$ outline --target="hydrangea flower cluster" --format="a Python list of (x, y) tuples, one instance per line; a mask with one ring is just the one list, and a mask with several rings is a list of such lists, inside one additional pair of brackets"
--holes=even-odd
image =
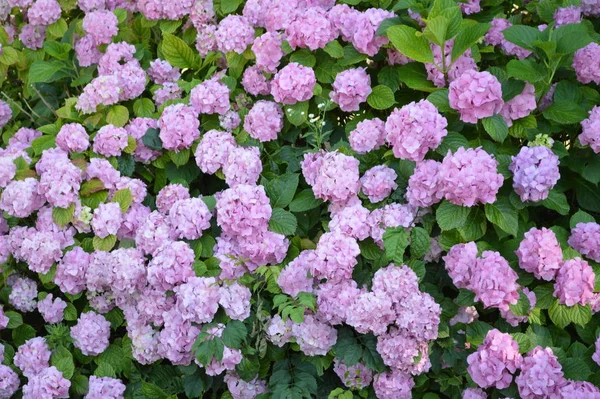
[(595, 106), (589, 113), (589, 117), (581, 122), (582, 132), (579, 136), (579, 140), (582, 145), (589, 145), (595, 153), (600, 153), (600, 107)]
[(559, 166), (559, 158), (547, 146), (529, 146), (527, 147), (522, 147), (518, 154), (513, 157), (509, 168), (513, 173), (513, 187), (523, 202), (528, 201), (538, 202), (547, 198), (551, 189), (555, 186), (560, 177)]
[(477, 123), (478, 120), (500, 113), (504, 105), (502, 98), (502, 92), (501, 85), (497, 78), (488, 72), (478, 72), (469, 68), (449, 85), (449, 101), (450, 107), (458, 111), (462, 121), (470, 123)]
[(596, 262), (600, 262), (600, 225), (593, 222), (587, 223), (578, 223), (572, 230), (568, 242), (571, 247), (586, 257)]

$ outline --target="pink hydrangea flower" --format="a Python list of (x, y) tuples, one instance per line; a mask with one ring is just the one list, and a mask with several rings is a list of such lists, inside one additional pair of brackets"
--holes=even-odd
[(350, 144), (353, 150), (360, 154), (364, 154), (379, 148), (385, 144), (385, 126), (383, 121), (378, 118), (363, 120), (357, 124), (355, 129), (350, 132), (349, 139)]
[(85, 276), (90, 259), (90, 255), (84, 251), (81, 247), (76, 246), (65, 254), (59, 263), (57, 263), (56, 272), (54, 278), (54, 282), (63, 292), (75, 295), (82, 291), (85, 287)]
[(311, 99), (313, 95), (313, 90), (316, 83), (316, 78), (314, 72), (311, 68), (303, 66), (295, 62), (291, 62), (283, 68), (274, 76), (271, 87), (271, 92), (276, 102), (284, 104), (293, 104)]
[(111, 42), (113, 36), (117, 35), (118, 31), (118, 20), (116, 16), (112, 11), (100, 10), (98, 11), (94, 11), (87, 13), (83, 19), (83, 29), (86, 34), (93, 38), (96, 44), (107, 44)]
[(100, 204), (98, 208), (94, 211), (94, 215), (91, 224), (94, 231), (95, 235), (101, 238), (105, 238), (110, 235), (116, 235), (121, 225), (123, 217), (119, 203), (113, 202)]
[(110, 324), (102, 315), (92, 312), (86, 312), (81, 314), (76, 325), (70, 328), (74, 346), (81, 350), (84, 355), (91, 356), (96, 356), (103, 352), (109, 346)]
[(89, 136), (83, 126), (78, 123), (70, 123), (62, 126), (56, 137), (56, 143), (58, 147), (67, 152), (84, 152), (89, 146)]
[[(329, 281), (319, 286), (316, 291), (318, 311), (319, 316), (325, 321), (332, 325), (337, 325), (342, 324), (346, 320), (349, 308), (356, 297), (362, 292), (357, 287), (356, 281), (350, 279), (339, 281)], [(306, 262), (313, 261), (314, 253), (311, 257), (307, 256)]]
[(360, 389), (370, 386), (373, 376), (373, 371), (369, 369), (362, 363), (358, 363), (352, 366), (348, 366), (345, 362), (337, 358), (335, 360), (333, 369), (345, 386), (351, 389)]
[(192, 324), (190, 321), (184, 320), (179, 312), (176, 308), (172, 308), (169, 312), (164, 312), (164, 326), (159, 335), (159, 339), (158, 352), (160, 356), (169, 360), (176, 365), (189, 365), (192, 360), (191, 348), (199, 333), (200, 329)]
[(135, 238), (137, 248), (141, 249), (145, 254), (153, 254), (158, 248), (160, 246), (174, 239), (175, 235), (170, 226), (165, 216), (157, 211), (152, 211), (139, 227), (136, 233)]
[[(477, 65), (471, 55), (471, 50), (467, 49), (462, 55), (453, 62), (452, 61), (452, 50), (454, 42), (454, 38), (445, 42), (444, 48), (445, 58), (445, 65), (443, 62), (441, 47), (432, 43), (430, 45), (434, 59), (434, 63), (426, 63), (425, 66), (429, 80), (433, 82), (435, 86), (442, 88), (446, 86), (446, 76), (440, 69), (444, 65), (448, 68), (447, 73), (448, 83), (453, 81), (460, 76), (467, 70), (473, 70), (477, 71)], [(462, 5), (467, 3), (459, 3)]]
[(439, 171), (441, 167), (441, 163), (433, 160), (426, 160), (418, 162), (414, 171), (413, 175), (409, 178), (406, 196), (408, 203), (414, 206), (425, 208), (437, 203), (441, 200), (443, 195), (440, 190), (441, 186), (440, 187)]
[(41, 26), (28, 24), (21, 27), (21, 33), (19, 34), (19, 38), (25, 47), (31, 50), (42, 49), (45, 38), (46, 30), (46, 26)]
[(29, 216), (35, 211), (41, 208), (45, 202), (43, 197), (38, 193), (39, 182), (33, 178), (27, 178), (23, 180), (13, 181), (8, 184), (2, 192), (0, 199), (0, 209), (8, 213), (9, 215), (20, 218), (25, 218)]
[(28, 10), (27, 13), (27, 17), (31, 25), (42, 26), (51, 25), (60, 19), (62, 11), (59, 3), (55, 0), (36, 0)]
[(467, 359), (468, 365), (467, 369), (472, 379), (482, 388), (495, 387), (499, 389), (507, 388), (511, 383), (513, 379), (513, 375), (523, 362), (523, 359), (518, 350), (518, 345), (509, 334), (503, 333), (494, 328), (488, 332), (486, 337), (475, 353), (469, 355)]
[(128, 146), (128, 136), (127, 131), (123, 128), (117, 127), (109, 124), (101, 128), (97, 133), (94, 139), (93, 150), (97, 153), (106, 157), (115, 156), (119, 156), (123, 150)]
[(563, 256), (561, 248), (553, 231), (545, 228), (539, 229), (533, 228), (524, 234), (524, 238), (521, 242), (517, 251), (515, 251), (519, 260), (519, 266), (523, 269), (533, 274), (536, 278), (548, 281), (553, 280), (560, 267)]
[(397, 370), (393, 369), (390, 371), (375, 375), (373, 386), (376, 394), (379, 399), (408, 399), (412, 398), (412, 389), (414, 386), (414, 380), (410, 374)]
[(559, 167), (559, 158), (548, 147), (542, 146), (535, 146), (533, 147), (522, 147), (518, 155), (513, 157), (509, 168), (513, 173), (513, 187), (523, 202), (528, 201), (538, 202), (547, 198), (551, 189), (553, 188), (560, 178)]
[(576, 304), (585, 305), (590, 302), (593, 294), (595, 283), (595, 275), (591, 266), (584, 260), (578, 257), (563, 262), (556, 275), (556, 281), (554, 285), (554, 296), (558, 298), (560, 303), (568, 306), (572, 306)]
[(348, 309), (346, 316), (346, 324), (351, 325), (358, 333), (365, 334), (371, 332), (376, 335), (384, 334), (387, 330), (389, 324), (393, 322), (395, 318), (395, 313), (393, 307), (393, 303), (390, 297), (381, 292), (363, 292), (356, 296), (354, 300)]
[(589, 112), (589, 117), (581, 122), (582, 129), (582, 133), (578, 136), (580, 141), (582, 145), (589, 145), (595, 153), (600, 153), (600, 107), (596, 106)]
[(429, 370), (431, 364), (429, 360), (428, 347), (427, 342), (421, 342), (403, 331), (393, 327), (389, 332), (377, 337), (377, 350), (380, 354), (385, 364), (393, 369), (413, 374), (418, 375)]
[(263, 393), (267, 393), (267, 386), (265, 381), (255, 378), (249, 382), (242, 379), (234, 372), (231, 371), (226, 373), (224, 380), (226, 383), (229, 391), (234, 399), (252, 399)]
[(0, 365), (0, 397), (9, 398), (13, 397), (13, 396), (19, 388), (20, 382), (18, 375), (8, 366), (4, 365)]
[(38, 310), (42, 315), (46, 323), (54, 324), (59, 322), (63, 320), (63, 313), (67, 306), (67, 303), (60, 298), (56, 298), (53, 302), (53, 294), (48, 294), (44, 300), (38, 302)]
[(573, 24), (581, 22), (581, 7), (575, 6), (570, 6), (566, 7), (562, 7), (557, 9), (556, 10), (553, 17), (555, 24), (557, 28), (563, 25), (569, 24)]
[(329, 225), (329, 229), (333, 232), (339, 232), (345, 234), (358, 240), (363, 240), (370, 236), (371, 227), (368, 222), (370, 213), (369, 210), (362, 206), (362, 203), (357, 199), (356, 201), (351, 200), (340, 210), (333, 212)]
[(597, 262), (600, 262), (600, 225), (593, 222), (587, 223), (579, 223), (571, 230), (571, 234), (568, 240), (568, 244), (583, 255)]
[(251, 291), (246, 287), (238, 283), (232, 283), (234, 284), (222, 286), (219, 290), (219, 303), (223, 308), (228, 316), (232, 319), (242, 321), (246, 319), (250, 316), (250, 310)]
[(301, 292), (312, 292), (314, 279), (310, 273), (310, 261), (314, 259), (314, 251), (311, 250), (301, 251), (300, 255), (287, 265), (280, 273), (277, 282), (283, 292), (291, 296), (296, 297)]
[(255, 65), (245, 69), (241, 82), (243, 87), (246, 92), (254, 96), (263, 95), (268, 95), (271, 90), (271, 85), (267, 78), (263, 72), (259, 67)]
[(328, 17), (337, 35), (341, 36), (344, 41), (348, 42), (352, 40), (358, 17), (361, 15), (361, 12), (345, 4), (337, 4), (330, 9), (328, 13)]
[(207, 80), (194, 87), (190, 93), (190, 103), (196, 112), (200, 114), (218, 114), (222, 115), (230, 109), (229, 97), (230, 91), (226, 85), (213, 78), (214, 79)]
[(357, 15), (355, 20), (349, 23), (354, 22), (354, 28), (352, 34), (351, 41), (353, 45), (359, 52), (372, 57), (378, 52), (381, 47), (389, 42), (389, 39), (384, 35), (380, 36), (376, 33), (381, 23), (386, 19), (395, 17), (394, 12), (376, 8), (368, 8), (367, 10)]
[(147, 72), (151, 79), (157, 84), (164, 84), (170, 82), (176, 82), (180, 78), (181, 74), (179, 68), (174, 67), (167, 61), (157, 59), (150, 62), (150, 67)]
[(487, 307), (496, 307), (508, 304), (515, 304), (519, 297), (517, 280), (519, 275), (511, 268), (506, 260), (498, 252), (490, 251), (484, 251), (481, 258), (477, 260), (472, 272), (472, 277), (467, 288), (471, 290), (475, 293), (475, 300), (480, 301)]
[(0, 129), (4, 127), (12, 117), (12, 111), (9, 105), (5, 101), (1, 100), (0, 101)]
[(586, 46), (576, 51), (573, 60), (572, 66), (576, 73), (577, 79), (582, 83), (587, 84), (593, 82), (599, 85), (600, 81), (600, 70), (597, 66), (597, 61), (600, 54), (600, 44), (592, 42)]
[(345, 112), (358, 111), (361, 103), (365, 102), (372, 91), (371, 86), (371, 81), (370, 77), (366, 72), (366, 68), (354, 68), (343, 71), (337, 74), (332, 86), (333, 90), (330, 94), (330, 98), (339, 105), (340, 109)]
[(422, 161), (429, 150), (437, 148), (441, 143), (442, 139), (447, 135), (447, 120), (442, 116), (434, 105), (426, 100), (422, 100), (417, 103), (413, 102), (403, 107), (399, 110), (396, 108), (388, 118), (385, 124), (385, 130), (387, 135), (386, 140), (392, 147), (394, 154), (397, 158), (413, 160), (414, 161)]
[(262, 171), (262, 163), (260, 157), (260, 151), (258, 147), (251, 146), (253, 147), (234, 147), (228, 155), (227, 159), (222, 168), (226, 183), (231, 187), (240, 184), (248, 184), (255, 185)]
[(327, 13), (324, 9), (317, 7), (309, 7), (297, 13), (294, 20), (288, 25), (285, 31), (287, 40), (293, 49), (299, 48), (307, 48), (314, 51), (320, 48), (324, 48), (326, 44), (335, 38), (335, 30), (327, 17)]
[(473, 206), (477, 203), (494, 203), (499, 190), (503, 183), (504, 177), (497, 172), (498, 162), (490, 155), (481, 148), (474, 149), (461, 147), (453, 154), (449, 151), (443, 160), (438, 173), (442, 192), (445, 198), (452, 203), (463, 206)]
[(111, 75), (101, 75), (94, 79), (87, 85), (86, 85), (75, 106), (75, 108), (85, 114), (94, 113), (99, 105), (111, 105), (118, 102), (121, 89), (120, 88), (118, 77)]
[(56, 398), (69, 398), (69, 390), (71, 383), (68, 379), (64, 378), (62, 373), (56, 367), (52, 366), (44, 369), (38, 374), (30, 378), (27, 384), (23, 386), (23, 399)]
[(360, 188), (359, 174), (358, 170), (359, 162), (356, 158), (336, 152), (318, 153), (313, 153), (305, 154), (304, 159), (301, 163), (302, 168), (302, 172), (308, 184), (312, 186), (315, 197), (325, 200), (341, 203), (345, 202), (357, 194)]
[(497, 78), (488, 72), (478, 72), (474, 70), (468, 70), (450, 84), (449, 89), (449, 101), (450, 107), (458, 111), (462, 121), (470, 123), (477, 123), (478, 120), (491, 116), (500, 112), (504, 103), (502, 99), (501, 85)]
[(561, 366), (551, 348), (543, 348), (539, 346), (530, 351), (524, 359), (521, 366), (521, 374), (515, 379), (520, 395), (523, 399), (552, 398), (561, 398), (560, 389), (565, 382)]
[(217, 51), (217, 47), (215, 34), (217, 26), (213, 24), (208, 24), (198, 27), (198, 33), (196, 37), (196, 44), (195, 46), (201, 56), (206, 57), (210, 51)]
[[(462, 393), (462, 399), (488, 399), (486, 392), (479, 388), (466, 388)], [(463, 4), (465, 3), (460, 3)]]
[(178, 239), (187, 239), (192, 240), (200, 238), (203, 230), (209, 229), (210, 225), (211, 214), (208, 208), (202, 199), (198, 198), (192, 198), (188, 199), (182, 199), (175, 202), (172, 206), (169, 212), (169, 221)]
[(457, 3), (461, 6), (461, 11), (466, 15), (477, 13), (481, 10), (480, 1), (481, 0), (467, 0), (467, 1)]
[(184, 284), (176, 286), (173, 290), (176, 295), (176, 300), (175, 307), (180, 313), (184, 320), (189, 320), (195, 323), (208, 323), (212, 321), (219, 307), (220, 294), (219, 287), (216, 283), (216, 281), (213, 277), (208, 278), (189, 276)]
[(279, 105), (273, 102), (264, 100), (260, 100), (254, 104), (246, 116), (244, 122), (244, 129), (248, 132), (251, 137), (263, 142), (277, 139), (277, 135), (283, 128), (283, 113)]
[(164, 214), (168, 214), (171, 208), (177, 201), (181, 200), (185, 200), (190, 198), (190, 194), (187, 188), (180, 184), (169, 184), (160, 190), (156, 197), (156, 206), (159, 211)]
[(159, 136), (165, 149), (176, 151), (191, 147), (192, 143), (200, 137), (198, 113), (194, 108), (181, 104), (174, 104), (166, 107), (158, 121), (157, 126), (160, 130)]
[(253, 43), (254, 39), (254, 30), (249, 21), (243, 16), (230, 14), (221, 20), (215, 33), (218, 50), (224, 53), (233, 51), (241, 55), (246, 50), (247, 46)]
[(258, 232), (267, 230), (268, 224), (272, 210), (269, 199), (266, 195), (264, 187), (239, 184), (232, 188), (223, 191), (217, 202), (217, 224), (222, 228), (225, 233), (235, 236), (253, 236)]
[(99, 378), (95, 376), (90, 376), (89, 383), (89, 389), (85, 399), (118, 399), (123, 398), (126, 387), (121, 380), (108, 377)]
[(14, 356), (14, 365), (20, 369), (24, 376), (30, 378), (38, 374), (48, 367), (51, 354), (50, 349), (44, 337), (36, 337), (28, 340), (18, 348)]
[(395, 181), (398, 176), (394, 170), (384, 165), (378, 165), (366, 171), (360, 180), (363, 193), (368, 196), (369, 200), (373, 203), (376, 203), (382, 201), (390, 195), (398, 186)]
[(337, 330), (325, 323), (321, 321), (316, 317), (310, 314), (304, 315), (304, 321), (300, 324), (294, 324), (292, 328), (292, 333), (302, 352), (307, 356), (326, 355), (329, 350), (334, 346), (337, 340)]
[(315, 251), (316, 259), (311, 265), (311, 274), (320, 279), (324, 278), (337, 281), (349, 278), (351, 278), (354, 266), (358, 263), (356, 258), (360, 253), (360, 249), (355, 239), (338, 232), (331, 232), (321, 235)]
[(292, 336), (292, 321), (289, 319), (284, 322), (278, 314), (274, 315), (267, 325), (265, 331), (267, 337), (270, 342), (279, 347), (283, 347), (289, 340)]
[(76, 56), (80, 66), (87, 67), (92, 65), (98, 63), (102, 55), (102, 54), (98, 49), (97, 45), (93, 37), (87, 34), (75, 43), (75, 48)]
[(535, 87), (527, 82), (522, 92), (505, 103), (500, 111), (500, 114), (507, 123), (509, 127), (512, 126), (512, 121), (526, 117), (533, 111), (535, 110), (537, 106), (535, 94)]
[(445, 267), (454, 284), (458, 288), (469, 288), (473, 275), (474, 268), (476, 267), (477, 257), (477, 248), (475, 242), (470, 242), (465, 244), (457, 244), (452, 247), (446, 256), (442, 257), (445, 263)]
[(186, 282), (195, 275), (192, 265), (195, 259), (194, 252), (187, 243), (180, 241), (167, 242), (159, 246), (154, 252), (152, 260), (149, 262), (147, 272), (148, 283), (157, 289), (165, 291), (172, 290), (178, 285)]
[(237, 146), (234, 138), (230, 132), (223, 132), (215, 130), (210, 130), (204, 134), (200, 142), (197, 147), (195, 154), (195, 159), (198, 166), (203, 173), (213, 174), (218, 170), (223, 167), (227, 160), (228, 154)]
[(284, 53), (282, 49), (282, 38), (280, 34), (272, 32), (267, 32), (256, 38), (252, 46), (252, 51), (256, 57), (256, 66), (265, 71), (271, 73), (276, 72)]
[(182, 97), (182, 91), (180, 87), (175, 83), (168, 82), (163, 84), (163, 86), (159, 88), (155, 91), (153, 95), (153, 99), (159, 107), (163, 105), (166, 102), (170, 100), (176, 100)]

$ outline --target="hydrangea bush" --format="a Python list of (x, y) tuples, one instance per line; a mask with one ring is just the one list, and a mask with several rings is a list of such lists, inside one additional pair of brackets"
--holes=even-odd
[(169, 0), (0, 0), (0, 398), (173, 399), (177, 398), (272, 399), (600, 398), (600, 91), (600, 3), (596, 0)]

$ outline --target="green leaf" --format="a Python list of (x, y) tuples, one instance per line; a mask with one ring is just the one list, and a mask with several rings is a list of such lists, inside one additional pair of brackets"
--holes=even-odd
[(173, 33), (181, 26), (182, 22), (181, 20), (164, 20), (159, 23), (160, 30), (164, 33)]
[(77, 395), (82, 396), (86, 394), (89, 390), (89, 382), (87, 377), (81, 374), (77, 374), (71, 381), (71, 390), (77, 394)]
[(291, 124), (295, 126), (299, 126), (303, 124), (307, 121), (308, 117), (309, 102), (305, 101), (290, 105), (285, 105), (284, 109), (286, 117)]
[(64, 346), (59, 346), (53, 350), (51, 358), (51, 365), (56, 367), (60, 371), (62, 372), (64, 378), (71, 379), (75, 371), (75, 367), (72, 354)]
[(178, 151), (169, 151), (168, 153), (169, 157), (174, 164), (178, 167), (184, 166), (188, 163), (190, 156), (190, 149), (186, 148)]
[(103, 251), (108, 252), (113, 248), (116, 243), (116, 236), (114, 235), (110, 235), (104, 238), (101, 238), (97, 236), (93, 237), (93, 246), (95, 250)]
[(106, 120), (108, 123), (118, 127), (122, 127), (126, 125), (129, 120), (129, 112), (127, 108), (121, 105), (115, 105), (110, 108), (106, 117)]
[(317, 207), (324, 203), (323, 201), (315, 198), (312, 189), (304, 189), (297, 194), (294, 198), (289, 205), (290, 211), (295, 212), (303, 212), (308, 211)]
[(553, 38), (557, 45), (555, 50), (559, 54), (571, 54), (580, 49), (586, 46), (593, 41), (589, 34), (587, 27), (584, 24), (578, 23), (576, 24), (569, 24), (561, 26), (554, 31)]
[(394, 94), (392, 90), (388, 87), (383, 85), (378, 85), (373, 88), (371, 93), (367, 99), (368, 104), (375, 109), (380, 110), (384, 110), (389, 108), (393, 106), (395, 102)]
[(59, 38), (64, 37), (68, 30), (68, 26), (64, 18), (60, 18), (59, 20), (52, 24), (47, 27), (47, 33), (52, 36)]
[(387, 31), (387, 35), (394, 47), (406, 56), (416, 61), (424, 63), (433, 63), (433, 55), (428, 40), (419, 32), (415, 29), (405, 25), (397, 25), (390, 27)]
[(429, 251), (430, 245), (430, 239), (429, 235), (426, 230), (420, 227), (414, 227), (411, 232), (411, 241), (410, 246), (411, 256), (414, 258), (420, 258), (424, 256)]
[(242, 0), (221, 0), (220, 5), (221, 3), (221, 10), (223, 14), (229, 14), (235, 12), (242, 2)]
[(11, 47), (5, 46), (2, 48), (3, 52), (0, 56), (0, 63), (5, 65), (8, 66), (12, 65), (18, 62), (19, 57), (17, 51)]
[(517, 237), (518, 231), (518, 217), (517, 210), (512, 205), (508, 199), (503, 197), (498, 199), (494, 204), (485, 204), (485, 211), (486, 217), (490, 222), (499, 227), (503, 231)]
[(556, 101), (542, 112), (546, 119), (562, 124), (577, 124), (587, 118), (588, 114), (582, 106), (574, 102), (568, 101)]
[(155, 106), (152, 100), (145, 98), (140, 98), (135, 101), (133, 105), (133, 109), (134, 113), (137, 117), (148, 117), (148, 118), (152, 117), (155, 110)]
[(526, 294), (521, 290), (520, 290), (519, 294), (519, 298), (516, 304), (510, 304), (509, 307), (512, 312), (515, 316), (526, 316), (530, 314), (531, 305), (529, 300)]
[(345, 67), (359, 63), (363, 61), (367, 58), (367, 55), (361, 53), (356, 50), (353, 45), (348, 45), (344, 47), (344, 57), (343, 57), (335, 62), (341, 67)]
[(56, 147), (56, 136), (47, 135), (43, 135), (33, 140), (31, 144), (31, 147), (36, 155), (41, 155), (45, 150)]
[(576, 178), (575, 188), (577, 200), (580, 206), (585, 209), (593, 212), (600, 213), (600, 190), (597, 185), (595, 185), (585, 180), (580, 178)]
[(162, 51), (167, 61), (174, 67), (197, 69), (200, 65), (200, 59), (188, 45), (183, 40), (178, 37), (168, 33), (163, 33), (164, 38), (161, 44)]
[(168, 395), (160, 388), (157, 386), (151, 383), (147, 382), (142, 382), (142, 386), (141, 390), (143, 395), (145, 399), (168, 399)]
[(518, 95), (522, 93), (525, 86), (525, 82), (521, 80), (510, 78), (502, 81), (502, 97), (505, 102), (509, 101)]
[(404, 253), (409, 243), (409, 235), (403, 227), (397, 227), (395, 228), (387, 228), (383, 235), (383, 239), (386, 257), (398, 265), (404, 264), (404, 258), (403, 260)]
[(518, 332), (516, 333), (512, 333), (511, 335), (513, 339), (517, 342), (519, 348), (519, 352), (523, 354), (529, 352), (534, 347), (529, 336), (523, 333)]
[(339, 330), (337, 341), (333, 348), (337, 358), (341, 359), (346, 365), (351, 366), (356, 365), (362, 357), (363, 349), (355, 335), (348, 327), (344, 327)]
[(31, 65), (29, 70), (28, 79), (28, 84), (39, 83), (49, 83), (59, 79), (63, 77), (68, 76), (68, 73), (61, 73), (67, 65), (63, 61), (55, 60), (53, 61), (34, 61)]
[(556, 302), (556, 298), (553, 295), (554, 289), (552, 284), (544, 284), (538, 286), (534, 288), (534, 292), (536, 295), (536, 308), (543, 309), (548, 309)]
[(70, 208), (66, 208), (52, 207), (52, 217), (54, 222), (59, 226), (63, 227), (69, 224), (73, 218), (74, 213), (75, 209), (75, 204), (71, 204)]
[(340, 43), (336, 40), (334, 40), (327, 43), (327, 45), (322, 49), (333, 58), (343, 58), (344, 54), (344, 50)]
[(449, 230), (462, 227), (466, 224), (467, 220), (470, 210), (468, 207), (464, 207), (457, 205), (451, 203), (446, 200), (444, 200), (437, 209), (436, 214), (436, 219), (441, 230)]
[(73, 321), (77, 320), (78, 317), (77, 310), (73, 304), (71, 303), (67, 303), (67, 306), (64, 311), (64, 319), (67, 321)]
[(457, 305), (462, 306), (471, 306), (475, 303), (474, 299), (475, 295), (472, 291), (465, 289), (459, 289), (459, 293), (456, 299), (456, 301)]
[(147, 147), (153, 150), (159, 151), (163, 150), (162, 142), (159, 136), (159, 130), (155, 128), (149, 128), (146, 132), (142, 139), (143, 144)]
[(454, 61), (460, 57), (464, 52), (476, 44), (485, 34), (490, 29), (491, 25), (487, 23), (478, 23), (464, 26), (461, 30), (456, 37), (454, 43), (452, 50), (451, 56), (451, 60)]
[(591, 320), (592, 314), (591, 309), (589, 305), (584, 306), (577, 304), (573, 306), (568, 306), (561, 304), (556, 300), (553, 305), (548, 310), (549, 317), (555, 325), (560, 328), (564, 328), (572, 323), (584, 326)]
[(223, 343), (228, 347), (238, 349), (242, 346), (241, 345), (246, 339), (248, 332), (245, 325), (241, 321), (235, 320), (231, 320), (226, 326), (224, 330), (222, 335)]
[(520, 47), (533, 51), (534, 49), (532, 42), (539, 39), (540, 32), (538, 28), (524, 25), (514, 25), (501, 31), (506, 40)]
[(441, 112), (446, 112), (450, 111), (449, 100), (449, 92), (447, 89), (436, 91), (430, 94), (426, 99), (433, 104)]
[(113, 196), (111, 202), (115, 202), (119, 204), (121, 209), (123, 213), (127, 212), (127, 211), (131, 205), (133, 198), (132, 194), (129, 188), (127, 188), (116, 191)]
[(96, 368), (94, 372), (94, 376), (99, 377), (105, 377), (116, 378), (116, 374), (113, 368), (110, 364), (104, 362), (100, 362)]
[(562, 366), (562, 370), (566, 379), (578, 381), (586, 381), (592, 373), (588, 365), (583, 359), (579, 358), (569, 358), (561, 361), (560, 362)]
[(314, 55), (307, 49), (301, 49), (296, 51), (290, 55), (290, 62), (295, 62), (299, 64), (307, 67), (312, 68), (316, 65), (316, 59)]
[(591, 215), (581, 210), (579, 210), (571, 217), (570, 222), (570, 227), (571, 229), (575, 227), (579, 223), (593, 223), (595, 222), (595, 218)]
[(569, 215), (570, 207), (566, 195), (557, 191), (554, 189), (552, 189), (549, 194), (547, 198), (541, 201), (542, 205), (549, 209), (554, 210), (562, 215)]
[(295, 216), (291, 213), (280, 208), (274, 208), (272, 212), (271, 218), (269, 222), (269, 229), (274, 232), (286, 235), (291, 235), (295, 233), (297, 226), (297, 220)]
[(545, 67), (537, 63), (533, 58), (527, 58), (523, 60), (511, 60), (507, 65), (507, 72), (508, 76), (533, 83), (540, 81), (546, 77), (545, 72), (546, 72)]
[(508, 126), (506, 122), (502, 116), (497, 114), (490, 117), (483, 118), (482, 123), (487, 133), (496, 141), (501, 143), (505, 140), (508, 135)]
[(271, 206), (274, 208), (284, 208), (291, 203), (299, 183), (299, 174), (286, 173), (270, 181), (264, 186), (268, 197), (270, 198)]
[(476, 347), (482, 344), (488, 332), (494, 328), (487, 323), (479, 321), (475, 321), (467, 325), (466, 331), (467, 341)]
[(423, 32), (423, 35), (432, 42), (439, 46), (442, 46), (446, 40), (446, 36), (448, 28), (450, 21), (445, 17), (441, 15), (434, 17), (430, 14), (425, 28)]
[(423, 64), (412, 62), (398, 67), (399, 79), (410, 88), (416, 90), (428, 92), (433, 92), (439, 90), (431, 81), (427, 79), (427, 73)]
[(204, 381), (198, 373), (193, 373), (195, 374), (185, 376), (183, 382), (184, 392), (188, 398), (196, 398), (201, 396), (204, 392)]
[(13, 311), (7, 311), (3, 314), (9, 319), (6, 329), (15, 329), (19, 327), (23, 324), (23, 319), (21, 314), (17, 312)]

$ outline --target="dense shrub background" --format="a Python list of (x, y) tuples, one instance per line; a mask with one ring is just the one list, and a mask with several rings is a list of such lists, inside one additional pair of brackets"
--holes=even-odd
[(3, 148), (0, 152), (0, 181), (1, 339), (0, 397), (57, 398), (391, 398), (600, 398), (599, 354), (594, 354), (600, 311), (600, 225), (600, 107), (600, 66), (599, 3), (593, 0), (474, 1), (434, 0), (171, 0), (0, 0), (0, 124)]

